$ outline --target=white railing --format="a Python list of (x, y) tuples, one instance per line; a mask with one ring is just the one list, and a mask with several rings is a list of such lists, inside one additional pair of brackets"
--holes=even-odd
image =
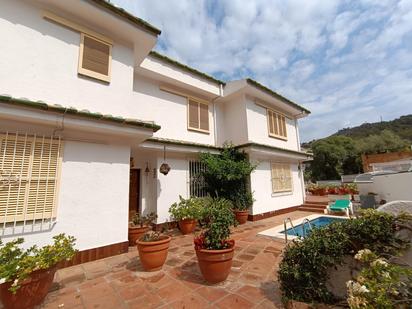
[(15, 234), (21, 234), (27, 232), (34, 232), (52, 228), (55, 222), (57, 213), (57, 195), (62, 153), (62, 143), (60, 137), (39, 135), (34, 134), (14, 132), (0, 132), (0, 235)]

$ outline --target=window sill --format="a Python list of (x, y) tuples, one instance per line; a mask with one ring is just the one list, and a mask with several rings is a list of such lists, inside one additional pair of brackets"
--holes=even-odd
[(203, 130), (194, 128), (190, 128), (189, 126), (188, 131), (197, 132), (195, 133), (200, 133), (208, 135), (210, 135), (210, 131)]
[(268, 136), (271, 138), (276, 139), (283, 140), (281, 141), (286, 141), (289, 139), (286, 137), (278, 136), (269, 134)]
[(272, 192), (271, 197), (277, 197), (286, 196), (293, 195), (293, 191), (286, 191), (284, 192)]

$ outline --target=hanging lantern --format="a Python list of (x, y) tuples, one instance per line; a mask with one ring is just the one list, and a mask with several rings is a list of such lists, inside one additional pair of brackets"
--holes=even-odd
[(164, 144), (164, 161), (160, 167), (159, 169), (160, 173), (164, 174), (162, 175), (167, 175), (171, 169), (169, 165), (166, 162), (166, 147)]
[(144, 171), (146, 177), (149, 175), (150, 171), (149, 167), (148, 166), (148, 162), (146, 162), (146, 167)]

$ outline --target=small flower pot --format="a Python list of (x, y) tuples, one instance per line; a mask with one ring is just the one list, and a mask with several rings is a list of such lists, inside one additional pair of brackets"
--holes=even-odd
[(136, 241), (137, 246), (139, 254), (139, 257), (143, 267), (147, 271), (156, 271), (161, 269), (165, 262), (168, 254), (168, 249), (170, 244), (171, 236), (163, 235), (160, 240), (151, 242), (147, 242), (139, 240)]
[(129, 246), (135, 246), (138, 239), (150, 229), (148, 226), (138, 227), (133, 226), (129, 226), (128, 233)]
[(239, 224), (243, 224), (246, 223), (248, 218), (249, 212), (248, 210), (233, 210), (234, 213), (237, 221), (238, 221)]
[(9, 289), (13, 282), (7, 282), (0, 285), (0, 299), (5, 309), (31, 309), (42, 303), (48, 293), (53, 281), (57, 268), (55, 265), (53, 268), (38, 270), (31, 273), (29, 277), (22, 282), (20, 287), (14, 295)]
[(195, 229), (197, 224), (197, 220), (193, 219), (184, 219), (186, 220), (182, 220), (178, 221), (178, 225), (181, 232), (184, 235), (192, 233)]
[(199, 267), (204, 278), (207, 282), (213, 284), (221, 282), (226, 280), (230, 272), (232, 264), (232, 260), (234, 255), (234, 242), (232, 239), (231, 243), (232, 243), (231, 247), (227, 249), (217, 250), (197, 249), (196, 253), (198, 260)]

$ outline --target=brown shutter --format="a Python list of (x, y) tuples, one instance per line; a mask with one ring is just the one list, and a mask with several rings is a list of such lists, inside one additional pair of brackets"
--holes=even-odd
[(188, 106), (189, 110), (188, 114), (189, 122), (189, 128), (199, 129), (199, 113), (198, 111), (199, 107), (199, 103), (195, 101), (189, 99), (189, 103)]
[(108, 76), (109, 74), (110, 48), (110, 45), (107, 44), (95, 39), (88, 36), (84, 36), (83, 47), (83, 53), (82, 68), (104, 75)]
[(287, 137), (286, 124), (286, 119), (283, 115), (281, 119), (282, 121), (282, 126), (283, 132), (282, 136)]
[(268, 124), (269, 134), (274, 134), (274, 128), (273, 115), (272, 111), (268, 110), (267, 109)]
[(209, 131), (209, 108), (207, 104), (203, 104), (199, 103), (200, 126), (199, 127), (200, 129), (205, 131)]

